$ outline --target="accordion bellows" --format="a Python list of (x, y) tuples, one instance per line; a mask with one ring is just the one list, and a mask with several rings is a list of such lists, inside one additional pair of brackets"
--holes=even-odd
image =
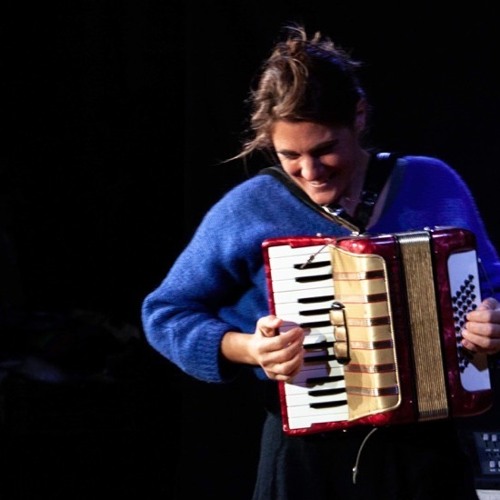
[(423, 421), (480, 414), (491, 406), (493, 398), (486, 355), (468, 353), (461, 345), (461, 333), (467, 313), (481, 302), (478, 266), (474, 233), (460, 228), (436, 228), (417, 231), (371, 236), (364, 235), (339, 238), (315, 237), (274, 238), (263, 242), (270, 311), (285, 320), (282, 330), (298, 324), (308, 329), (304, 344), (304, 365), (292, 382), (279, 382), (280, 399), (284, 431), (289, 434), (305, 434), (345, 428), (356, 425), (382, 425)]

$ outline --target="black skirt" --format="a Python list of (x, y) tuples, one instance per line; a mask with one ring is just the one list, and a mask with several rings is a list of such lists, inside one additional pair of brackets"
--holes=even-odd
[(259, 462), (253, 500), (444, 500), (477, 500), (472, 462), (465, 452), (459, 435), (453, 421), (445, 420), (414, 424), (405, 424), (376, 428), (368, 426), (357, 426), (344, 431), (335, 431), (304, 436), (287, 436), (283, 431), (279, 410), (275, 403), (268, 408), (263, 427)]

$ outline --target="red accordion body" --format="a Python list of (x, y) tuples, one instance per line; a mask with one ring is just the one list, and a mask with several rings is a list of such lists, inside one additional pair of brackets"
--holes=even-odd
[(436, 228), (418, 231), (370, 236), (363, 235), (338, 238), (318, 237), (293, 237), (269, 239), (263, 242), (270, 311), (286, 321), (281, 330), (297, 324), (309, 329), (304, 342), (305, 355), (302, 370), (290, 383), (278, 382), (284, 430), (287, 434), (306, 434), (346, 428), (356, 425), (381, 425), (477, 415), (489, 409), (493, 398), (486, 355), (468, 353), (461, 345), (461, 333), (466, 314), (480, 303), (481, 299), (475, 237), (472, 232), (459, 228)]

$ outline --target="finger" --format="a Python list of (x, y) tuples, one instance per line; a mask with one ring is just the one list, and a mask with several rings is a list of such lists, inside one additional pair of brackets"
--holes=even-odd
[(277, 379), (275, 380), (289, 381), (300, 371), (302, 364), (302, 357), (295, 359), (282, 363), (275, 364), (269, 371), (272, 375), (272, 378)]
[(280, 319), (275, 316), (270, 316), (259, 319), (257, 323), (257, 329), (263, 337), (274, 337), (279, 333), (278, 329), (282, 322)]
[(492, 297), (488, 297), (480, 303), (477, 309), (478, 310), (486, 310), (484, 309), (492, 310), (496, 309), (499, 305), (497, 300), (496, 299)]
[(262, 327), (257, 328), (262, 335), (262, 336), (267, 337), (273, 337), (275, 336), (279, 333), (277, 329), (276, 328)]

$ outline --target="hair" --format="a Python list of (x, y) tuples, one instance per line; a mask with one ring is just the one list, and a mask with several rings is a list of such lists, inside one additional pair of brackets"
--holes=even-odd
[(273, 124), (278, 120), (295, 122), (310, 121), (339, 126), (353, 127), (358, 101), (366, 95), (360, 84), (358, 72), (362, 65), (359, 61), (354, 60), (344, 49), (338, 46), (328, 37), (317, 31), (309, 38), (304, 27), (298, 24), (289, 24), (284, 27), (284, 39), (276, 43), (268, 59), (264, 61), (259, 73), (256, 87), (250, 91), (247, 103), (250, 107), (249, 134), (250, 138), (244, 141), (240, 153), (234, 158), (244, 158), (257, 151), (272, 153), (271, 133)]

